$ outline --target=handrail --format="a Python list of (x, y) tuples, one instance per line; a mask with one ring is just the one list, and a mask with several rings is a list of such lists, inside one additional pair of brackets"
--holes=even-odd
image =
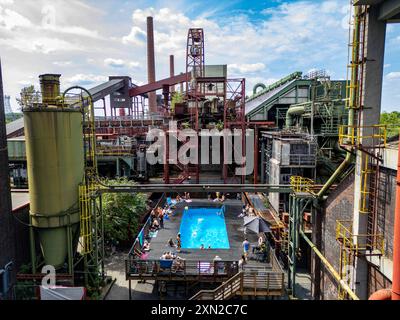
[(163, 265), (160, 259), (138, 260), (132, 258), (132, 254), (130, 254), (131, 259), (125, 259), (126, 269), (126, 277), (156, 277), (161, 275), (166, 276), (178, 276), (182, 275), (186, 276), (213, 277), (219, 276), (228, 277), (235, 274), (239, 271), (238, 261), (212, 261), (202, 260), (198, 261), (194, 260), (188, 260), (182, 259), (179, 264), (176, 260), (171, 260), (171, 265)]
[[(259, 272), (247, 272), (246, 270), (238, 273), (222, 284), (214, 290), (202, 290), (190, 298), (189, 300), (227, 300), (240, 292), (241, 295), (269, 295), (272, 290), (275, 294), (278, 290), (282, 296), (284, 292), (284, 272), (272, 272), (270, 271), (261, 273)], [(259, 289), (261, 284), (261, 290)]]
[[(200, 298), (205, 295), (212, 295), (213, 299), (211, 300), (221, 300), (217, 298), (221, 298), (221, 292), (222, 294), (222, 300), (228, 299), (239, 290), (242, 288), (243, 282), (243, 271), (241, 271), (233, 276), (227, 281), (220, 285), (220, 286), (213, 290), (202, 290), (200, 291), (189, 299), (190, 300), (203, 300), (198, 298)], [(236, 290), (234, 290), (234, 285), (237, 284), (237, 280), (239, 280), (239, 288)], [(225, 292), (228, 287), (230, 287), (229, 295), (225, 297)]]

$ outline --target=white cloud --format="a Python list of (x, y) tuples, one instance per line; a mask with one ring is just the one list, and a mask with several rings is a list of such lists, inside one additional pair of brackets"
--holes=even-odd
[(47, 54), (52, 53), (58, 51), (70, 51), (83, 50), (83, 48), (79, 45), (68, 42), (64, 40), (55, 38), (38, 37), (28, 41), (22, 38), (16, 38), (0, 39), (0, 45), (8, 46), (21, 51), (29, 53), (38, 53)]
[(72, 61), (54, 61), (53, 64), (54, 65), (62, 67), (68, 66), (72, 65)]
[(32, 26), (32, 24), (30, 20), (15, 11), (8, 9), (4, 9), (0, 6), (0, 29), (4, 28), (7, 30), (13, 30), (18, 27), (27, 28), (33, 27)]
[(108, 58), (104, 59), (104, 64), (109, 67), (118, 68), (125, 68), (123, 67), (131, 68), (135, 68), (139, 66), (139, 62), (133, 61), (126, 61), (122, 59), (121, 59)]
[(127, 44), (131, 43), (135, 45), (141, 46), (145, 44), (147, 38), (146, 33), (145, 31), (140, 28), (136, 26), (133, 26), (131, 29), (130, 33), (122, 38), (122, 42), (125, 44)]
[(265, 64), (261, 63), (245, 64), (238, 64), (234, 63), (236, 64), (229, 64), (228, 66), (228, 70), (233, 73), (235, 74), (240, 73), (244, 74), (248, 73), (252, 73), (261, 71), (265, 69)]
[(91, 85), (95, 85), (95, 84), (108, 81), (108, 77), (106, 76), (101, 75), (85, 74), (77, 74), (69, 78), (65, 81), (70, 84), (86, 86)]
[(387, 79), (391, 80), (395, 80), (400, 79), (400, 72), (391, 72), (386, 75)]

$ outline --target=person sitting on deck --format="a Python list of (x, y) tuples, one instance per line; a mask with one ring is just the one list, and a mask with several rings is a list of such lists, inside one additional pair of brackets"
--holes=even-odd
[(150, 251), (150, 243), (146, 240), (145, 239), (142, 250), (145, 251)]
[(224, 202), (225, 200), (225, 195), (223, 194), (222, 193), (221, 200), (219, 201)]
[(182, 201), (182, 199), (180, 195), (178, 194), (176, 197), (176, 202), (178, 203)]
[(205, 248), (204, 249), (204, 244), (201, 244), (200, 249), (200, 250), (204, 250)]
[(157, 219), (154, 219), (150, 228), (151, 231), (155, 231), (159, 229), (159, 223)]
[(175, 247), (175, 244), (172, 238), (171, 237), (168, 241), (168, 246), (171, 247)]
[(174, 261), (173, 264), (174, 269), (175, 267), (175, 271), (181, 271), (185, 269), (184, 264), (184, 260), (186, 260), (182, 258), (178, 256), (177, 256)]
[(150, 214), (151, 222), (152, 224), (153, 222), (156, 217), (156, 213), (154, 209), (153, 209)]
[(174, 257), (171, 252), (167, 252), (165, 256), (165, 259), (169, 260), (174, 259)]

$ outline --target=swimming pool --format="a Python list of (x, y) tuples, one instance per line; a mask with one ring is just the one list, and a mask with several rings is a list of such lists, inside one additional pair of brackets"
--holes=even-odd
[(211, 249), (228, 249), (230, 248), (225, 219), (222, 208), (190, 208), (185, 210), (181, 221), (180, 230), (182, 242), (182, 248), (193, 249), (199, 249), (202, 243), (206, 249), (211, 245)]

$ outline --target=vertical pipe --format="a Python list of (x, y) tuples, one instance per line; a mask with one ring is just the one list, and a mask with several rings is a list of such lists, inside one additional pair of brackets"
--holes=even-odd
[[(174, 60), (174, 55), (170, 55), (169, 59), (170, 71), (170, 77), (173, 77), (175, 75)], [(172, 87), (171, 85), (170, 92), (173, 93), (175, 92), (175, 85), (173, 85)]]
[(101, 222), (101, 236), (102, 234), (101, 243), (101, 252), (102, 250), (101, 259), (101, 270), (102, 278), (106, 277), (105, 276), (104, 267), (105, 247), (104, 249), (104, 219), (103, 210), (102, 199), (102, 195), (100, 192), (99, 199), (99, 211)]
[[(155, 82), (155, 65), (154, 42), (154, 38), (153, 17), (149, 16), (147, 19), (147, 63), (148, 79), (148, 83), (152, 83)], [(153, 113), (157, 112), (156, 92), (151, 92), (148, 94), (149, 100), (149, 113)]]
[(265, 141), (262, 137), (261, 144), (261, 178), (261, 183), (264, 184), (265, 184), (265, 170), (266, 172), (265, 163)]
[(393, 251), (393, 267), (392, 290), (392, 300), (400, 300), (400, 141), (399, 143), (398, 158), (396, 188), (396, 196), (394, 228)]
[(164, 180), (165, 184), (169, 184), (170, 183), (169, 174), (169, 133), (167, 129), (165, 132), (165, 139), (164, 148), (165, 146), (164, 152), (165, 156), (164, 163)]
[(258, 147), (259, 149), (258, 142), (258, 130), (257, 126), (255, 126), (255, 130), (254, 153), (254, 184), (257, 184), (258, 182), (258, 154), (259, 156)]

